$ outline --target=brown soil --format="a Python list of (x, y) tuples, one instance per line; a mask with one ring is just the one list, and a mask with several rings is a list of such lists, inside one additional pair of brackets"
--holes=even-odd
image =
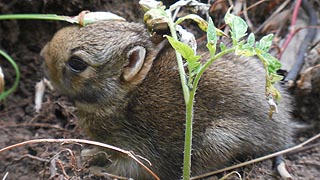
[[(21, 142), (34, 139), (51, 138), (86, 138), (77, 124), (76, 110), (67, 98), (60, 96), (53, 91), (47, 90), (45, 94), (43, 106), (40, 112), (36, 113), (34, 109), (34, 98), (35, 84), (43, 78), (42, 60), (39, 54), (42, 48), (50, 39), (57, 30), (69, 24), (63, 22), (27, 20), (9, 21), (0, 21), (0, 48), (6, 51), (17, 63), (21, 72), (21, 78), (19, 86), (16, 92), (0, 103), (0, 149)], [(107, 177), (95, 176), (89, 172), (87, 164), (79, 158), (79, 154), (84, 145), (77, 144), (35, 143), (22, 146), (0, 153), (0, 178), (6, 177), (7, 180), (21, 179), (108, 179)], [(68, 15), (76, 15), (83, 10), (100, 11), (109, 11), (121, 15), (130, 21), (141, 22), (143, 18), (143, 14), (137, 2), (125, 1), (97, 0), (84, 1), (76, 0), (69, 1), (59, 0), (55, 1), (37, 0), (2, 0), (0, 4), (0, 14), (25, 13), (50, 13)], [(320, 116), (319, 112), (320, 102), (319, 91), (306, 92), (297, 88), (291, 92), (296, 99), (294, 117), (310, 125), (305, 131), (297, 136), (295, 142), (299, 143), (320, 132)], [(300, 150), (285, 155), (288, 171), (298, 180), (315, 180), (320, 178), (320, 139)], [(245, 179), (280, 179), (273, 169), (271, 159), (263, 162), (248, 166), (237, 170)], [(6, 87), (10, 87), (14, 83), (15, 73), (10, 64), (1, 57), (0, 60), (5, 76)], [(266, 18), (265, 14), (261, 15), (257, 13), (253, 23), (261, 23)], [(313, 2), (319, 6), (318, 1)], [(258, 7), (255, 12), (259, 12)]]

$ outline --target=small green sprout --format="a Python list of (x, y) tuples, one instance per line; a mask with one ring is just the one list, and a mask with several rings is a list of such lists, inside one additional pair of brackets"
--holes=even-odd
[[(156, 6), (147, 10), (145, 17), (145, 22), (151, 22), (154, 24), (147, 23), (147, 26), (155, 27), (155, 24), (160, 23), (161, 24), (166, 23), (172, 35), (166, 37), (171, 45), (176, 51), (176, 53), (182, 88), (186, 106), (186, 120), (185, 139), (184, 152), (183, 175), (183, 179), (186, 180), (190, 179), (191, 169), (192, 132), (192, 128), (194, 99), (199, 81), (202, 75), (209, 66), (217, 59), (229, 53), (235, 53), (236, 55), (247, 56), (256, 56), (263, 63), (266, 74), (266, 83), (265, 94), (270, 107), (269, 117), (272, 117), (273, 112), (277, 112), (277, 107), (276, 103), (280, 98), (280, 93), (274, 86), (274, 84), (282, 79), (282, 76), (277, 75), (276, 72), (281, 66), (280, 62), (268, 52), (272, 44), (273, 35), (271, 34), (263, 37), (260, 41), (256, 42), (254, 34), (250, 33), (246, 40), (248, 26), (243, 19), (230, 13), (231, 7), (227, 12), (224, 19), (226, 23), (230, 28), (230, 33), (232, 41), (232, 47), (228, 47), (220, 41), (220, 52), (216, 51), (217, 47), (217, 43), (219, 36), (228, 36), (215, 27), (211, 18), (207, 21), (203, 20), (199, 15), (191, 14), (178, 18), (177, 22), (172, 19), (171, 11), (172, 7), (166, 10), (164, 6)], [(179, 41), (176, 34), (176, 26), (188, 18), (194, 21), (198, 24), (199, 28), (207, 32), (207, 42), (206, 46), (210, 54), (210, 59), (200, 62), (201, 56), (196, 55), (196, 54), (191, 47), (184, 43)], [(186, 73), (184, 69), (182, 56), (187, 63), (188, 67), (188, 72)], [(152, 17), (156, 17), (156, 20), (152, 21)], [(152, 15), (154, 11), (156, 14)]]

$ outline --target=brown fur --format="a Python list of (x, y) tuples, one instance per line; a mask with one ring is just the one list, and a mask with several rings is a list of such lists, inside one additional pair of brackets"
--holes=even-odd
[[(59, 31), (43, 50), (42, 54), (45, 59), (49, 77), (58, 89), (75, 101), (77, 107), (81, 125), (92, 139), (103, 142), (132, 151), (150, 160), (153, 165), (151, 169), (163, 179), (177, 179), (181, 176), (184, 136), (185, 110), (177, 66), (174, 51), (168, 47), (159, 52), (153, 44), (143, 25), (133, 23), (104, 21), (82, 27), (74, 26), (65, 28)], [(195, 112), (192, 163), (192, 175), (196, 175), (226, 166), (235, 161), (263, 155), (281, 149), (291, 143), (292, 129), (289, 120), (288, 110), (291, 104), (282, 91), (283, 98), (279, 106), (280, 112), (274, 115), (272, 120), (267, 119), (269, 107), (265, 99), (264, 90), (265, 80), (263, 76), (264, 71), (257, 60), (230, 55), (214, 62), (201, 79), (195, 102)], [(127, 82), (122, 79), (123, 68), (128, 64), (126, 54), (130, 49), (137, 45), (144, 46), (147, 50), (145, 63), (152, 64), (151, 70), (147, 64), (132, 81)], [(112, 173), (139, 179), (147, 179), (147, 175), (136, 163), (125, 157), (114, 154), (113, 163), (108, 169)], [(75, 74), (64, 65), (74, 51), (90, 65), (83, 73)]]

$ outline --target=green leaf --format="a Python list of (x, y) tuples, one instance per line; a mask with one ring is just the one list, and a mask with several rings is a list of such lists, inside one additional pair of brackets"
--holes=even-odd
[(272, 73), (277, 73), (275, 72), (281, 68), (281, 64), (280, 61), (269, 53), (262, 51), (261, 49), (255, 48), (256, 54), (257, 54), (259, 58), (268, 69), (269, 72)]
[(212, 20), (211, 17), (209, 17), (207, 33), (207, 45), (206, 45), (210, 53), (210, 55), (211, 57), (215, 55), (216, 50), (217, 38), (216, 30), (214, 29), (216, 29)]
[(185, 16), (178, 19), (175, 23), (176, 25), (181, 23), (182, 22), (187, 19), (190, 19), (194, 21), (198, 24), (199, 28), (203, 30), (204, 31), (206, 31), (208, 26), (208, 24), (204, 19), (199, 16), (195, 14), (189, 14)]
[[(208, 26), (208, 24), (204, 19), (197, 15), (193, 14), (188, 14), (190, 15), (187, 15), (178, 19), (175, 23), (177, 25), (183, 22), (184, 20), (189, 19), (193, 20), (194, 21), (198, 24), (199, 28), (204, 31), (207, 32)], [(215, 34), (219, 36), (224, 36), (228, 37), (228, 35), (224, 33), (224, 32), (219, 29), (215, 27), (214, 26)]]
[(201, 63), (198, 61), (201, 57), (202, 56), (197, 56), (190, 46), (177, 40), (169, 36), (166, 36), (169, 42), (173, 48), (181, 54), (184, 59), (186, 59), (188, 67), (189, 77), (188, 84), (189, 88), (193, 88), (192, 86), (194, 78), (198, 72), (199, 72), (201, 67)]
[(275, 83), (282, 80), (283, 78), (283, 76), (277, 74), (271, 73), (273, 74), (270, 74), (269, 78), (268, 78), (271, 83)]
[(261, 40), (256, 44), (256, 48), (258, 48), (265, 52), (268, 52), (269, 51), (272, 44), (273, 37), (274, 35), (272, 34), (268, 34), (270, 35), (267, 35), (261, 38)]
[(216, 33), (214, 24), (210, 16), (209, 19), (208, 23), (207, 36), (207, 42), (213, 42), (213, 44), (216, 44), (217, 40), (217, 35)]
[(253, 47), (247, 47), (245, 48), (236, 48), (235, 53), (237, 55), (243, 55), (248, 57), (256, 55), (255, 51)]
[(247, 39), (247, 44), (251, 47), (253, 47), (255, 42), (255, 37), (253, 33), (250, 33)]
[(268, 67), (268, 72), (272, 73), (276, 73), (278, 69), (279, 70), (281, 68), (281, 64), (279, 60), (270, 54), (265, 52), (260, 55), (262, 56), (264, 61), (267, 63)]
[(176, 40), (170, 36), (166, 36), (166, 37), (173, 48), (179, 52), (182, 56), (182, 57), (186, 59), (188, 63), (190, 62), (194, 62), (200, 59), (201, 56), (197, 56), (190, 46), (177, 40)]
[(256, 52), (254, 48), (255, 38), (253, 33), (250, 33), (250, 34), (247, 39), (247, 43), (244, 44), (244, 41), (238, 42), (238, 44), (236, 46), (235, 54), (239, 55), (243, 55), (248, 57), (256, 55)]
[(268, 85), (270, 86), (267, 86), (266, 90), (266, 94), (271, 95), (272, 95), (272, 97), (276, 100), (274, 101), (279, 102), (280, 98), (281, 98), (281, 94), (280, 93), (273, 85)]
[(224, 36), (230, 38), (228, 35), (228, 34), (225, 33), (221, 30), (217, 28), (215, 28), (215, 29), (217, 36)]
[(225, 51), (226, 49), (226, 45), (222, 42), (220, 42), (220, 49), (221, 51)]
[(241, 18), (230, 13), (231, 8), (230, 7), (224, 19), (226, 24), (230, 26), (231, 30), (231, 37), (233, 41), (233, 44), (236, 45), (241, 38), (245, 36), (246, 36), (246, 34), (248, 27), (245, 21)]

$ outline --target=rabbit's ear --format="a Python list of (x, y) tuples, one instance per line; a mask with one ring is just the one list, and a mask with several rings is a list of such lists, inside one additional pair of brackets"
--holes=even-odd
[(142, 45), (137, 45), (132, 48), (127, 52), (126, 57), (128, 62), (127, 63), (123, 68), (122, 77), (123, 80), (129, 83), (134, 84), (138, 84), (142, 82), (145, 79), (151, 68), (154, 60), (158, 57), (159, 53), (163, 51), (161, 50), (165, 47), (166, 41), (163, 41), (150, 48), (147, 48)]
[(139, 74), (139, 72), (143, 69), (146, 56), (146, 49), (142, 46), (139, 45), (132, 48), (132, 49), (128, 51), (127, 56), (128, 64), (124, 67), (123, 74), (123, 78), (125, 81), (129, 81), (133, 80), (135, 76)]

